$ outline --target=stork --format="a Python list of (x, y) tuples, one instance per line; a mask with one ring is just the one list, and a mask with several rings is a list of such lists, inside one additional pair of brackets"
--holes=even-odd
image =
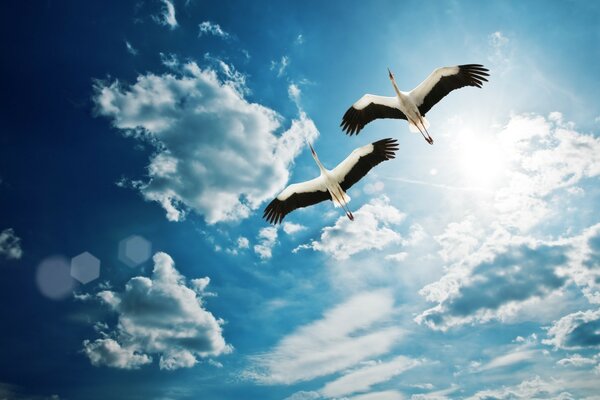
[(399, 90), (393, 74), (388, 68), (389, 77), (397, 96), (390, 97), (367, 94), (363, 96), (347, 110), (343, 117), (340, 125), (345, 132), (350, 135), (358, 134), (366, 124), (376, 119), (383, 118), (391, 118), (408, 120), (410, 132), (420, 132), (429, 144), (433, 144), (433, 139), (428, 132), (429, 123), (425, 117), (427, 112), (444, 97), (454, 90), (466, 86), (475, 86), (481, 88), (483, 81), (487, 81), (488, 71), (482, 64), (467, 64), (458, 66), (437, 68), (420, 84), (409, 92), (403, 92)]
[(369, 172), (373, 167), (386, 160), (393, 159), (398, 148), (397, 140), (388, 138), (355, 149), (349, 156), (332, 170), (326, 169), (320, 161), (313, 147), (309, 144), (312, 155), (321, 172), (320, 176), (314, 179), (300, 183), (292, 184), (287, 187), (265, 208), (263, 217), (270, 223), (276, 224), (281, 222), (286, 215), (296, 209), (316, 204), (326, 200), (331, 200), (335, 207), (342, 207), (349, 219), (354, 221), (354, 217), (347, 205), (351, 198), (345, 192)]

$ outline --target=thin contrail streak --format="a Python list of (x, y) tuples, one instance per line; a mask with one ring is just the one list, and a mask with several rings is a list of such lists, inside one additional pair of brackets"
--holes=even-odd
[(469, 191), (478, 192), (482, 192), (492, 194), (493, 192), (489, 190), (484, 189), (475, 187), (461, 187), (442, 184), (438, 184), (429, 182), (395, 177), (387, 177), (383, 176), (382, 179), (397, 181), (407, 183), (420, 185), (450, 190)]

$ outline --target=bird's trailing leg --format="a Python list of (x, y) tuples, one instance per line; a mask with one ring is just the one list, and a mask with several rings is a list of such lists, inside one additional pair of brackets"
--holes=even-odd
[(347, 204), (338, 198), (336, 194), (331, 191), (330, 192), (330, 193), (332, 196), (343, 209), (345, 212), (348, 218), (352, 221), (354, 221), (354, 217), (352, 213), (347, 206)]
[(420, 114), (419, 117), (421, 124), (423, 128), (427, 134), (427, 137), (424, 139), (431, 145), (433, 145), (433, 139), (429, 133), (428, 131), (425, 123), (422, 116)]
[[(422, 128), (417, 124), (410, 119), (409, 118), (409, 122), (417, 128), (427, 142), (431, 145), (433, 145), (433, 140), (427, 131), (427, 135), (424, 133)], [(425, 126), (426, 125), (422, 124), (422, 127), (426, 130)]]

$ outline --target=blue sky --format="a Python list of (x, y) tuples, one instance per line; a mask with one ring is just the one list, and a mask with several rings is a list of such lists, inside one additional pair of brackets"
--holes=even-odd
[[(0, 17), (2, 93), (0, 151), (0, 288), (1, 294), (0, 398), (21, 399), (387, 399), (594, 399), (600, 391), (600, 221), (598, 217), (600, 166), (600, 86), (594, 72), (600, 64), (600, 7), (592, 2), (284, 2), (219, 2), (150, 0), (135, 2), (46, 2), (9, 5)], [(344, 111), (364, 93), (393, 95), (386, 68), (391, 68), (401, 89), (410, 91), (436, 67), (481, 62), (492, 75), (482, 89), (466, 88), (450, 94), (427, 114), (435, 146), (429, 146), (402, 121), (376, 121), (352, 138), (338, 128)], [(313, 178), (318, 171), (304, 143), (312, 140), (322, 162), (331, 169), (355, 148), (386, 137), (399, 139), (397, 159), (380, 165), (349, 191), (354, 223), (327, 202), (292, 214), (276, 229), (261, 219), (263, 208), (286, 184)]]

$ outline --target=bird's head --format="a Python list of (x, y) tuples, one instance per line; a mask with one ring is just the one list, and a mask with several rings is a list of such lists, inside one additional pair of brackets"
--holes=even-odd
[(389, 79), (393, 81), (394, 80), (394, 76), (392, 72), (390, 70), (388, 66), (388, 69)]
[(308, 143), (309, 146), (312, 154), (314, 158), (315, 157), (316, 159), (317, 155), (314, 149), (310, 143)]

